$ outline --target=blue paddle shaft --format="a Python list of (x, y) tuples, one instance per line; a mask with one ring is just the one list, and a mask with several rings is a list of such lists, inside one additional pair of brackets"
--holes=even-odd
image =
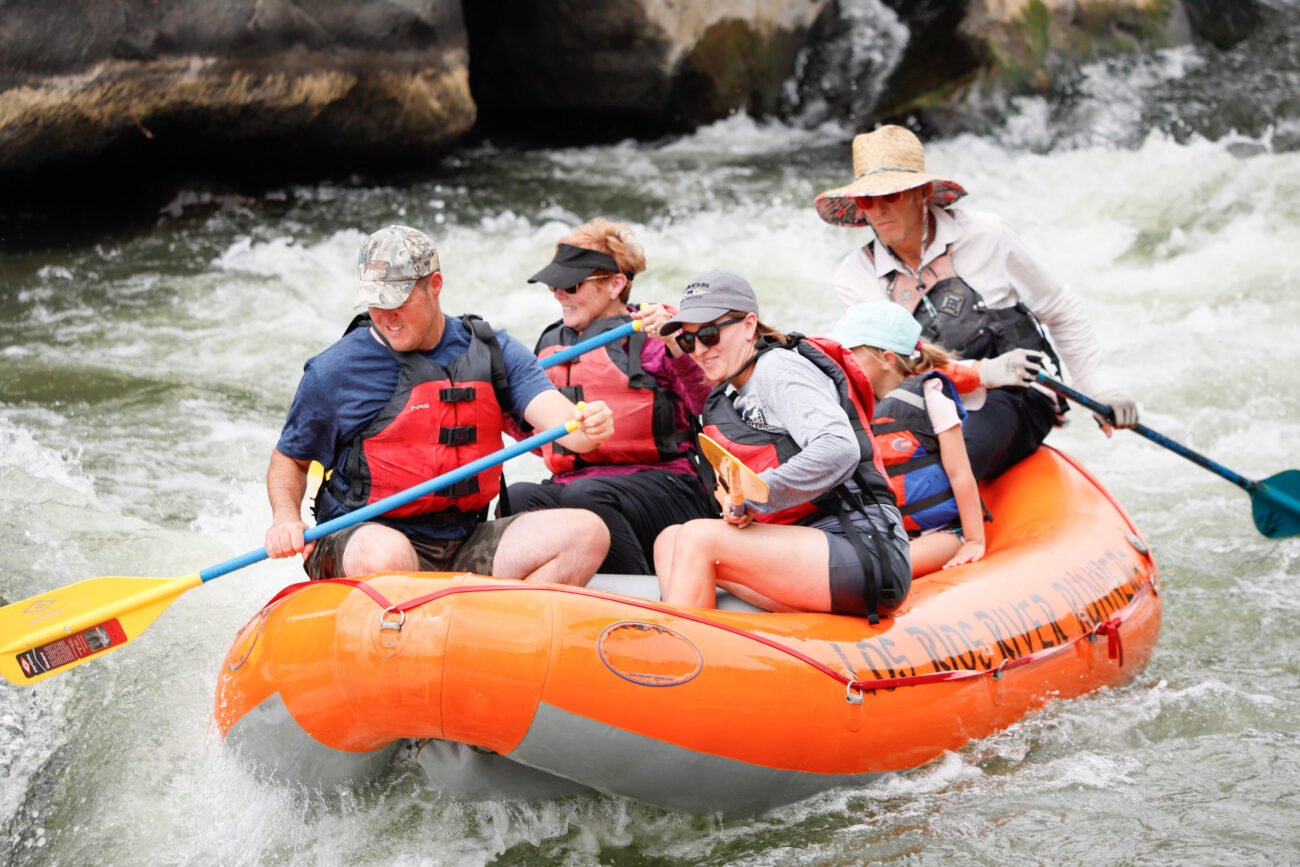
[(590, 350), (607, 344), (631, 334), (639, 328), (640, 320), (632, 320), (616, 328), (570, 346), (551, 355), (540, 361), (540, 367), (546, 369), (569, 360)]
[[(333, 532), (379, 516), (395, 508), (464, 480), (514, 457), (556, 440), (570, 432), (567, 423), (555, 426), (439, 476), (378, 501), (310, 528), (304, 534), (305, 541), (309, 542)], [(262, 547), (199, 572), (200, 579), (205, 582), (265, 559), (269, 556), (266, 548)]]
[[(1195, 463), (1217, 474), (1247, 491), (1253, 491), (1258, 483), (1244, 477), (1158, 432), (1138, 423), (1131, 430)], [(1113, 409), (1108, 405), (1103, 404), (1039, 372), (1037, 380), (1052, 389), (1109, 420), (1114, 421)]]

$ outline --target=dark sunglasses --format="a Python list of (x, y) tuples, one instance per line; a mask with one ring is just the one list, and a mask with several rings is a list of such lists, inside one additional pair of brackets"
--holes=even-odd
[(584, 283), (593, 279), (599, 279), (605, 275), (592, 274), (571, 287), (563, 287), (547, 286), (548, 290), (553, 292), (560, 291), (573, 296)]
[(745, 316), (740, 316), (707, 325), (694, 332), (683, 331), (677, 335), (676, 340), (682, 351), (688, 354), (694, 352), (697, 339), (703, 346), (710, 347), (717, 345), (720, 340), (720, 332), (723, 327), (745, 320)]
[(854, 200), (858, 207), (864, 210), (870, 210), (879, 202), (892, 204), (898, 202), (902, 196), (902, 192), (896, 192), (887, 194), (872, 196), (855, 196)]

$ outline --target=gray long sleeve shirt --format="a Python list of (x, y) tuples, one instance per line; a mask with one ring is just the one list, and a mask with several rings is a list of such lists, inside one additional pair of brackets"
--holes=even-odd
[(855, 434), (839, 402), (834, 383), (812, 363), (795, 352), (777, 349), (763, 353), (755, 364), (751, 376), (735, 394), (734, 405), (745, 422), (755, 428), (789, 435), (802, 451), (781, 466), (764, 471), (760, 476), (769, 486), (768, 503), (750, 503), (755, 512), (769, 513), (809, 502), (850, 478), (857, 464), (859, 452)]

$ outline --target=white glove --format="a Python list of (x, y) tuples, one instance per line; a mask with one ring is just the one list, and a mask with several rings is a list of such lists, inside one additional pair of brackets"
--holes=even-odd
[(993, 388), (1013, 386), (1021, 388), (1032, 383), (1042, 369), (1043, 355), (1040, 351), (1018, 348), (991, 359), (984, 359), (979, 362), (980, 370), (980, 385), (986, 388)]
[[(1138, 423), (1138, 408), (1136, 402), (1126, 394), (1117, 390), (1112, 390), (1095, 395), (1096, 401), (1110, 406), (1114, 417), (1113, 427), (1120, 428), (1130, 428)], [(1109, 420), (1097, 415), (1096, 417), (1101, 425), (1103, 432), (1110, 436), (1112, 424)]]

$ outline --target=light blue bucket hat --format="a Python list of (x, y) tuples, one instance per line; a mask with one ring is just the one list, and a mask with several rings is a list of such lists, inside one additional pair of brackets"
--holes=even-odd
[(900, 305), (894, 302), (882, 300), (858, 303), (848, 308), (843, 316), (832, 328), (827, 336), (849, 349), (864, 346), (891, 351), (905, 358), (911, 357), (917, 350), (922, 329), (921, 324)]

